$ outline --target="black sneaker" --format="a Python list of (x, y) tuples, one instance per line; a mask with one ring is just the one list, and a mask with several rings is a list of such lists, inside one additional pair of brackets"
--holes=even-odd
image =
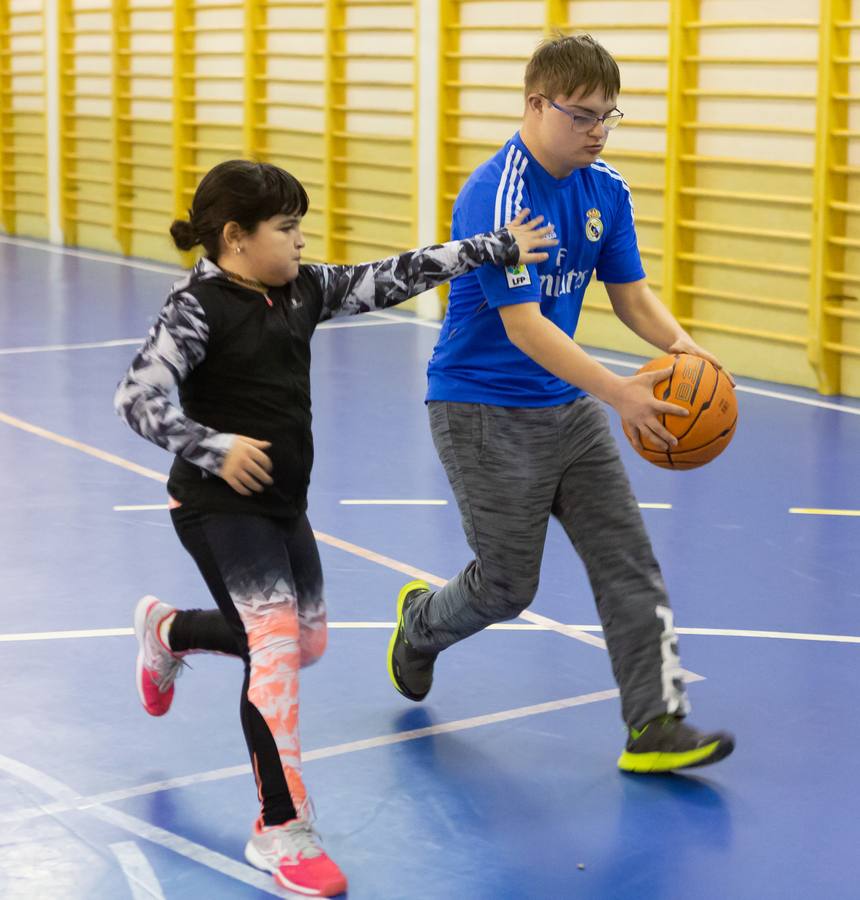
[(397, 624), (389, 641), (388, 654), (388, 670), (391, 680), (398, 692), (409, 699), (417, 702), (423, 700), (429, 692), (432, 685), (434, 663), (438, 654), (418, 652), (410, 647), (404, 635), (403, 622), (405, 609), (417, 596), (430, 590), (430, 585), (420, 579), (408, 583), (401, 588), (397, 601)]
[(618, 767), (624, 771), (642, 773), (657, 773), (712, 764), (730, 755), (734, 748), (734, 736), (726, 732), (702, 733), (684, 723), (683, 719), (672, 715), (664, 715), (648, 723), (641, 731), (631, 728), (626, 747), (618, 761)]

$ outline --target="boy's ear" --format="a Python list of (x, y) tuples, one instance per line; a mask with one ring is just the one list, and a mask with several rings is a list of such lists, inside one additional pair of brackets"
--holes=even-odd
[(543, 104), (543, 98), (541, 94), (537, 93), (532, 93), (527, 98), (527, 108), (536, 114), (541, 115)]

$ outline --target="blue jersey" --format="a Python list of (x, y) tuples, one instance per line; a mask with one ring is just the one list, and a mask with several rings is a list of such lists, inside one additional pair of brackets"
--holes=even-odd
[(575, 400), (583, 391), (549, 373), (512, 344), (507, 336), (498, 310), (500, 306), (539, 301), (542, 313), (572, 338), (576, 330), (585, 291), (593, 271), (606, 283), (627, 283), (645, 278), (638, 249), (629, 187), (619, 173), (600, 159), (560, 180), (550, 175), (530, 153), (517, 133), (503, 148), (474, 172), (459, 193), (453, 210), (452, 238), (461, 238), (503, 227), (524, 207), (554, 225), (559, 245), (548, 248), (549, 258), (541, 264), (506, 268), (487, 266), (460, 277), (452, 283), (447, 313), (429, 365), (427, 399), (531, 407), (557, 405)]

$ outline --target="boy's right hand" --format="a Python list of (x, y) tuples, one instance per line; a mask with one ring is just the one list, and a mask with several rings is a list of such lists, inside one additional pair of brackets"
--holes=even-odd
[(506, 227), (514, 236), (519, 249), (519, 265), (535, 264), (545, 261), (549, 254), (545, 252), (536, 251), (535, 248), (555, 246), (559, 243), (557, 239), (546, 236), (554, 232), (554, 226), (551, 224), (539, 229), (538, 227), (544, 218), (541, 214), (526, 222), (525, 218), (531, 211), (525, 207)]
[(235, 439), (224, 460), (219, 476), (227, 482), (230, 487), (243, 496), (251, 496), (252, 492), (259, 493), (274, 482), (271, 476), (272, 466), (271, 458), (263, 451), (271, 447), (271, 442), (259, 440), (241, 435), (234, 435)]
[(665, 428), (660, 419), (661, 414), (689, 417), (689, 409), (658, 399), (654, 396), (653, 389), (656, 384), (671, 377), (672, 366), (661, 370), (643, 373), (619, 378), (619, 388), (614, 398), (610, 401), (627, 427), (632, 444), (639, 450), (643, 449), (641, 440), (644, 436), (654, 448), (665, 450), (677, 444), (677, 439)]

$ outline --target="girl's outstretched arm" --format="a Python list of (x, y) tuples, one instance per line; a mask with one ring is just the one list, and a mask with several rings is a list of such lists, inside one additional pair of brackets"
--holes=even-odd
[(506, 228), (458, 241), (452, 241), (405, 252), (379, 261), (352, 266), (314, 265), (306, 267), (320, 284), (323, 299), (320, 321), (336, 316), (355, 314), (393, 306), (487, 263), (499, 265), (514, 265), (544, 261), (548, 254), (536, 249), (557, 244), (556, 240), (547, 237), (553, 227), (537, 228), (543, 217), (524, 222), (529, 210), (525, 209)]

